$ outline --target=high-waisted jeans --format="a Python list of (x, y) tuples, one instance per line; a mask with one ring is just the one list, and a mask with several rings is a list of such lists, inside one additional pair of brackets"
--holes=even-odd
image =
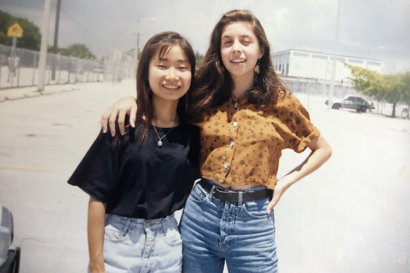
[(104, 250), (103, 252), (106, 272), (109, 273), (131, 273), (149, 273), (153, 272), (160, 273), (180, 273), (182, 269), (182, 242), (175, 217), (171, 215), (165, 218), (152, 220), (148, 220), (122, 217), (108, 214), (105, 219), (104, 242)]
[[(222, 202), (215, 199), (197, 183), (194, 187), (188, 199), (180, 224), (180, 229), (183, 242), (183, 273), (218, 273), (223, 271), (224, 261), (226, 261), (229, 273), (270, 272), (278, 272), (277, 265), (278, 259), (276, 253), (274, 218), (273, 210), (270, 214), (266, 214), (266, 208), (271, 198), (241, 203)], [(266, 188), (265, 187), (250, 189), (254, 191)], [(215, 183), (208, 181), (216, 187)]]

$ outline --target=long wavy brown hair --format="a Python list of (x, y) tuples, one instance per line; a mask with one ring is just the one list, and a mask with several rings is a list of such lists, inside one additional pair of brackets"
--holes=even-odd
[(258, 108), (265, 109), (265, 107), (275, 104), (280, 90), (288, 90), (286, 84), (279, 78), (274, 69), (270, 55), (270, 46), (264, 30), (259, 20), (248, 10), (233, 10), (224, 14), (218, 22), (212, 32), (209, 47), (204, 58), (202, 65), (197, 72), (196, 82), (197, 88), (189, 95), (188, 112), (192, 122), (202, 122), (202, 113), (207, 109), (221, 104), (230, 98), (234, 85), (233, 81), (229, 73), (223, 66), (221, 55), (221, 37), (225, 26), (230, 23), (239, 22), (249, 23), (252, 27), (255, 35), (264, 53), (262, 57), (259, 61), (260, 73), (255, 75), (254, 90), (249, 93), (248, 101), (253, 104)]
[[(181, 35), (175, 32), (162, 32), (151, 37), (143, 48), (137, 69), (136, 82), (137, 80), (137, 96), (136, 100), (137, 106), (136, 121), (139, 122), (144, 119), (144, 126), (141, 137), (138, 142), (141, 145), (147, 138), (152, 127), (152, 123), (154, 111), (152, 100), (153, 94), (149, 82), (149, 68), (152, 58), (157, 56), (164, 57), (171, 48), (178, 45), (184, 53), (190, 65), (191, 71), (191, 82), (187, 94), (180, 98), (177, 107), (177, 113), (181, 123), (188, 120), (186, 114), (186, 97), (195, 87), (195, 54), (189, 42)], [(130, 126), (127, 123), (125, 137), (127, 136), (130, 130)], [(120, 137), (117, 141), (114, 138), (114, 142), (118, 143), (125, 138)], [(129, 123), (129, 119), (125, 122)]]

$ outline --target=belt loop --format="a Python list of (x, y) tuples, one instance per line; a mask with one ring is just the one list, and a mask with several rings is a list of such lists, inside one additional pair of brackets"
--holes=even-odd
[(124, 233), (125, 235), (128, 231), (129, 225), (130, 227), (131, 218), (127, 218), (127, 221), (124, 227), (124, 228), (121, 233), (121, 235), (122, 237)]
[(243, 202), (243, 192), (242, 191), (238, 191), (238, 207), (242, 206)]
[(215, 188), (217, 186), (213, 185), (210, 192), (209, 196), (209, 200), (212, 201), (213, 201), (213, 197)]
[(166, 226), (165, 219), (163, 219), (161, 220), (162, 226), (163, 235), (166, 236), (167, 232)]

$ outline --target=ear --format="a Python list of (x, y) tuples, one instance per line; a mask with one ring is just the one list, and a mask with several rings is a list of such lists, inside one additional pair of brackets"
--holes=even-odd
[(264, 50), (263, 47), (260, 47), (260, 51), (259, 58), (257, 59), (261, 59), (264, 54)]

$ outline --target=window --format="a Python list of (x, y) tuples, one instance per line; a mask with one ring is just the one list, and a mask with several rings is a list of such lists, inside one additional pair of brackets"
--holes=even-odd
[(293, 52), (293, 56), (308, 57), (310, 56), (308, 55), (310, 54), (306, 53)]
[(312, 54), (312, 58), (319, 59), (326, 59), (327, 61), (328, 57), (324, 55), (318, 55)]
[(286, 64), (286, 75), (290, 74), (289, 73), (289, 64), (290, 63)]
[(370, 65), (377, 66), (381, 66), (382, 64), (378, 62), (374, 62), (370, 61), (367, 63)]
[(279, 71), (281, 71), (281, 65), (279, 65)]
[(348, 61), (349, 63), (362, 64), (365, 62), (362, 60), (349, 59)]

